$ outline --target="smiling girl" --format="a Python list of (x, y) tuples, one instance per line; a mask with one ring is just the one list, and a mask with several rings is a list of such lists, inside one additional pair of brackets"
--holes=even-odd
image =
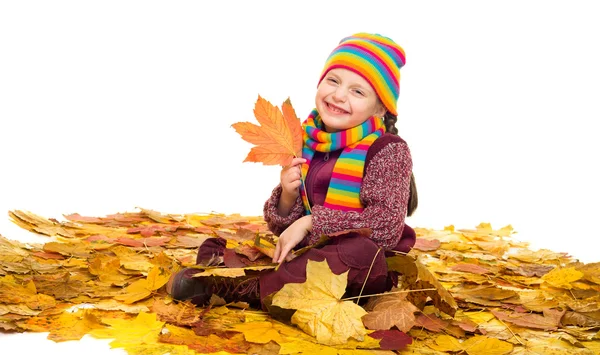
[[(172, 277), (166, 289), (177, 299), (190, 299), (197, 304), (205, 304), (214, 292), (228, 301), (243, 300), (269, 309), (268, 297), (288, 283), (306, 282), (306, 267), (308, 260), (325, 261), (336, 275), (348, 271), (347, 296), (374, 294), (389, 290), (397, 281), (394, 273), (388, 273), (385, 258), (386, 254), (410, 251), (415, 242), (415, 231), (405, 224), (405, 217), (413, 213), (417, 205), (416, 189), (412, 175), (412, 160), (408, 144), (398, 136), (395, 126), (399, 91), (400, 69), (405, 63), (405, 54), (402, 48), (389, 38), (377, 34), (359, 33), (342, 39), (328, 57), (319, 79), (315, 99), (315, 107), (302, 125), (304, 144), (302, 158), (296, 158), (280, 172), (280, 181), (264, 205), (264, 218), (270, 230), (279, 237), (272, 262), (280, 263), (278, 270), (265, 272), (257, 276), (218, 282), (209, 278), (191, 278), (196, 269), (185, 270)], [(198, 262), (224, 254), (225, 240), (213, 237), (199, 248)], [(317, 243), (323, 235), (332, 236), (325, 245), (314, 247), (293, 260), (285, 262), (292, 250)], [(339, 233), (364, 228), (371, 231), (367, 237), (356, 232)]]

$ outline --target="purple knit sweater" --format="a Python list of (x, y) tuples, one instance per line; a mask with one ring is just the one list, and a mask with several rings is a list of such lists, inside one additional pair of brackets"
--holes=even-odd
[[(401, 238), (407, 209), (412, 161), (410, 151), (405, 141), (398, 136), (387, 133), (376, 140), (368, 151), (365, 164), (365, 171), (359, 197), (365, 208), (362, 212), (332, 210), (322, 206), (333, 167), (340, 152), (332, 152), (325, 158), (326, 154), (317, 152), (313, 158), (306, 183), (309, 200), (312, 201), (313, 229), (302, 244), (315, 244), (322, 234), (326, 235), (344, 230), (362, 228), (372, 228), (371, 239), (377, 244), (387, 250), (396, 246)], [(298, 197), (288, 216), (283, 217), (278, 214), (277, 207), (282, 190), (281, 185), (278, 184), (264, 205), (264, 218), (269, 228), (275, 235), (279, 235), (296, 220), (305, 214), (301, 198)], [(313, 165), (318, 171), (312, 174)]]

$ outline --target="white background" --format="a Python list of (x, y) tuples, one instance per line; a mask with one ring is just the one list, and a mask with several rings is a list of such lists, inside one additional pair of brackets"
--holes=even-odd
[[(250, 148), (230, 126), (237, 121), (256, 122), (252, 111), (258, 94), (279, 106), (288, 96), (303, 120), (313, 107), (317, 79), (325, 59), (341, 38), (359, 31), (382, 33), (398, 42), (406, 50), (407, 64), (402, 70), (398, 126), (401, 135), (411, 147), (420, 201), (419, 209), (406, 223), (417, 227), (440, 228), (450, 224), (466, 229), (486, 221), (498, 228), (511, 223), (519, 240), (529, 241), (533, 247), (567, 252), (585, 262), (599, 261), (595, 249), (598, 244), (599, 152), (597, 122), (600, 117), (600, 52), (597, 45), (600, 25), (593, 1), (316, 1), (174, 1), (9, 1), (0, 3), (0, 212), (0, 235), (29, 242), (43, 240), (12, 225), (5, 213), (18, 208), (56, 219), (68, 213), (96, 216), (135, 210), (137, 206), (169, 213), (217, 212), (262, 215), (262, 204), (278, 181), (279, 168), (242, 162)], [(0, 335), (1, 354), (42, 351), (46, 354), (112, 353), (104, 340), (58, 344), (45, 340), (45, 334)]]

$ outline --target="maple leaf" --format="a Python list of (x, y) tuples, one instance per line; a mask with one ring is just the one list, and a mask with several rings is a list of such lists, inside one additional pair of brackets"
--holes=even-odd
[(465, 352), (469, 355), (502, 355), (511, 353), (513, 349), (513, 345), (507, 342), (497, 339), (484, 336), (475, 336), (464, 341), (460, 342), (455, 338), (448, 335), (440, 335), (435, 339), (435, 343), (428, 346), (436, 350), (448, 352)]
[(195, 323), (200, 319), (200, 309), (194, 305), (188, 302), (182, 302), (166, 304), (164, 301), (155, 300), (152, 306), (152, 312), (157, 314), (159, 320), (164, 321), (171, 324), (183, 326), (190, 326)]
[(306, 273), (307, 277), (306, 282), (287, 284), (273, 296), (273, 305), (288, 309), (296, 309), (291, 321), (307, 333), (315, 337), (320, 344), (333, 345), (346, 343), (350, 337), (362, 341), (367, 333), (360, 318), (367, 313), (364, 309), (353, 302), (340, 300), (345, 292), (347, 284), (347, 272), (337, 275), (331, 271), (326, 261), (318, 262), (308, 260)]
[(362, 318), (365, 326), (370, 329), (385, 330), (395, 326), (401, 331), (408, 332), (415, 323), (415, 319), (414, 312), (418, 311), (419, 309), (406, 300), (406, 293), (392, 293), (398, 290), (393, 288), (390, 293), (374, 298), (364, 307), (372, 310)]
[(273, 323), (268, 321), (261, 322), (249, 322), (241, 324), (237, 324), (232, 327), (232, 330), (238, 331), (244, 333), (246, 341), (254, 343), (265, 344), (274, 341), (280, 344), (284, 342), (282, 337), (277, 329)]
[(168, 282), (170, 275), (162, 268), (158, 267), (154, 267), (148, 274), (146, 279), (137, 280), (125, 288), (125, 294), (116, 296), (114, 298), (122, 301), (128, 304), (130, 304), (146, 298), (163, 286)]
[(246, 141), (255, 145), (250, 151), (244, 161), (247, 162), (261, 162), (265, 165), (280, 165), (284, 166), (289, 165), (294, 157), (300, 156), (302, 147), (302, 132), (300, 122), (296, 115), (289, 99), (282, 104), (283, 112), (278, 108), (274, 106), (268, 101), (259, 96), (254, 109), (254, 114), (260, 126), (254, 124), (249, 122), (242, 122), (234, 123), (232, 126), (241, 137)]
[(97, 318), (89, 312), (81, 310), (75, 313), (65, 312), (56, 317), (33, 317), (23, 322), (17, 324), (22, 328), (38, 332), (49, 332), (48, 339), (58, 342), (73, 340), (79, 340), (91, 330), (105, 328)]
[(103, 318), (102, 323), (112, 326), (110, 328), (94, 329), (88, 333), (94, 337), (106, 339), (114, 339), (110, 344), (112, 348), (125, 348), (133, 346), (138, 346), (144, 344), (156, 344), (160, 333), (165, 323), (156, 320), (156, 314), (142, 312), (138, 314), (136, 318), (132, 320)]
[(120, 267), (120, 262), (119, 258), (101, 254), (96, 256), (90, 260), (88, 268), (91, 274), (96, 275), (101, 282), (110, 285), (121, 286), (125, 285), (128, 276), (122, 274), (118, 272)]
[(568, 267), (566, 268), (556, 268), (551, 271), (543, 276), (542, 277), (543, 280), (554, 287), (570, 289), (573, 288), (572, 283), (580, 279), (584, 276), (584, 273), (575, 269), (574, 267)]
[(209, 268), (193, 275), (193, 277), (200, 277), (213, 276), (234, 278), (239, 277), (246, 276), (246, 271), (257, 271), (269, 269), (274, 269), (276, 265), (265, 265), (263, 266), (253, 266), (238, 268), (218, 268), (220, 267), (213, 268)]

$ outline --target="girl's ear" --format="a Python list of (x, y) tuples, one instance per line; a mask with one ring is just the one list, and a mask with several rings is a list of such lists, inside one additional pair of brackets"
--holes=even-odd
[(375, 113), (375, 116), (380, 117), (384, 117), (387, 112), (387, 111), (384, 105), (380, 102), (379, 101), (378, 107)]

